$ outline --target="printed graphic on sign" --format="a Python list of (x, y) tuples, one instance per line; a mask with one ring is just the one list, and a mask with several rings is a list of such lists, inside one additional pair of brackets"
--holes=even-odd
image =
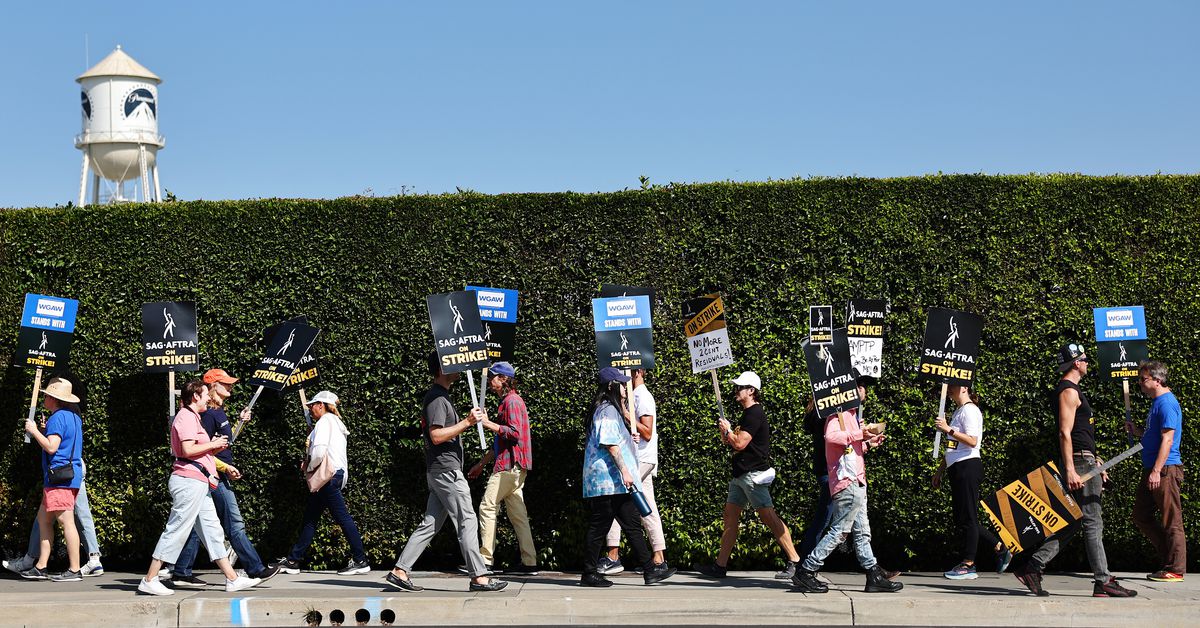
[(467, 286), (467, 290), (475, 292), (480, 316), (484, 328), (483, 335), (490, 362), (512, 361), (515, 351), (515, 333), (518, 314), (518, 291), (506, 289), (475, 286)]
[(442, 372), (447, 374), (488, 367), (490, 362), (475, 291), (464, 290), (427, 296), (427, 307), (435, 342), (436, 350), (440, 360)]
[[(311, 388), (321, 381), (317, 359), (317, 346), (315, 340), (307, 352), (302, 356), (298, 368), (289, 376), (284, 388), (279, 391), (282, 395), (303, 388)], [(283, 323), (275, 324), (263, 331), (264, 345), (269, 346), (273, 343), (276, 334), (285, 323), (298, 323), (304, 325), (308, 324), (307, 317), (299, 316)]]
[(1148, 340), (1124, 340), (1115, 342), (1099, 342), (1097, 359), (1099, 369), (1103, 377), (1114, 380), (1127, 379), (1137, 380), (1139, 374), (1139, 364), (1143, 361), (1149, 359), (1148, 348)]
[(833, 309), (831, 305), (816, 305), (809, 307), (809, 342), (814, 345), (830, 344), (833, 340), (833, 317), (832, 313)]
[(631, 286), (616, 284), (601, 284), (600, 298), (624, 297), (635, 296), (646, 296), (652, 302), (655, 296), (653, 288), (640, 286)]
[(846, 322), (847, 334), (851, 358), (851, 366), (864, 375), (879, 378), (882, 372), (882, 359), (884, 320), (889, 308), (886, 300), (868, 299), (855, 299), (848, 302)]
[(288, 385), (289, 379), (300, 367), (304, 356), (311, 350), (320, 330), (298, 321), (292, 320), (280, 324), (267, 344), (265, 354), (251, 376), (246, 379), (247, 383), (254, 386), (263, 386), (272, 390), (281, 391)]
[(982, 319), (972, 313), (942, 308), (930, 308), (919, 363), (918, 378), (944, 383), (969, 384), (974, 380), (982, 327)]
[(692, 361), (693, 372), (697, 373), (733, 364), (733, 358), (726, 325), (724, 305), (720, 295), (711, 294), (685, 301), (682, 310), (685, 332)]
[(195, 302), (155, 302), (143, 304), (141, 309), (142, 339), (145, 372), (194, 371), (198, 369), (198, 334), (196, 308)]
[(856, 383), (852, 374), (848, 343), (845, 328), (839, 328), (831, 331), (832, 341), (828, 344), (817, 345), (806, 340), (801, 343), (812, 388), (816, 411), (821, 418), (826, 418), (840, 412), (857, 408), (860, 404)]
[(1128, 306), (1126, 307), (1100, 308), (1093, 308), (1096, 338), (1098, 342), (1125, 340), (1147, 340), (1148, 337), (1143, 306)]
[(28, 293), (26, 293), (21, 323), (22, 327), (31, 327), (69, 333), (73, 333), (78, 305), (78, 300)]
[(51, 370), (68, 365), (73, 334), (69, 333), (22, 326), (19, 331), (17, 347), (13, 355), (13, 364), (18, 367), (25, 368), (42, 368)]
[(611, 367), (622, 369), (653, 368), (654, 360), (649, 296), (639, 295), (635, 296), (592, 299), (593, 314), (597, 351), (598, 368)]
[(1082, 515), (1079, 506), (1065, 489), (1059, 471), (1053, 462), (1049, 462), (984, 499), (980, 502), (988, 516), (994, 531), (1013, 554), (1035, 550), (1049, 539), (1063, 536), (1077, 526)]

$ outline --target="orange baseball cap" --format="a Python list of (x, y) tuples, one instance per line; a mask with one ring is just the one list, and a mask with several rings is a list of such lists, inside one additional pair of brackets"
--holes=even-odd
[(227, 372), (222, 369), (210, 369), (203, 374), (202, 381), (206, 384), (212, 384), (218, 382), (226, 384), (233, 384), (240, 380), (230, 376)]

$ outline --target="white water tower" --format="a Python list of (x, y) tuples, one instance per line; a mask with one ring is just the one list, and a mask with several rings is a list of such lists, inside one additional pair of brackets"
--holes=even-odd
[[(165, 145), (165, 140), (158, 132), (158, 85), (162, 80), (117, 47), (113, 52), (75, 80), (82, 86), (82, 133), (75, 137), (75, 147), (83, 151), (83, 159), (78, 206), (85, 206), (89, 171), (92, 171), (92, 204), (99, 204), (101, 180), (108, 182), (108, 202), (136, 201), (160, 202), (161, 194), (156, 157), (157, 151)], [(127, 197), (124, 192), (125, 183), (140, 179), (140, 199), (134, 194)]]

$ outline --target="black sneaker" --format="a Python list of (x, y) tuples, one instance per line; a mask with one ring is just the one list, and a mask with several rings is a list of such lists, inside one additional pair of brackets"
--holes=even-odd
[(695, 569), (704, 576), (720, 579), (727, 577), (727, 568), (714, 563), (712, 564), (704, 564), (696, 566)]
[(301, 571), (299, 563), (289, 558), (284, 557), (277, 560), (275, 564), (270, 566), (278, 566), (282, 572), (291, 575), (297, 575)]
[(356, 561), (351, 559), (346, 566), (338, 571), (337, 574), (341, 576), (360, 575), (366, 574), (370, 572), (370, 564), (366, 561)]
[(1049, 592), (1042, 588), (1042, 575), (1039, 571), (1032, 570), (1027, 567), (1023, 567), (1013, 571), (1014, 576), (1033, 593), (1037, 596), (1041, 597), (1050, 596)]
[(817, 579), (817, 572), (807, 570), (801, 567), (797, 567), (795, 575), (791, 579), (794, 589), (798, 590), (805, 593), (828, 593), (828, 586), (824, 583)]
[(1122, 598), (1135, 597), (1138, 592), (1124, 588), (1118, 583), (1115, 577), (1110, 577), (1105, 583), (1095, 582), (1094, 584), (1093, 597), (1105, 597)]
[(23, 578), (33, 580), (47, 580), (48, 576), (46, 572), (34, 565), (25, 570), (20, 572), (19, 575)]
[(892, 592), (897, 592), (904, 588), (902, 582), (895, 582), (888, 579), (883, 569), (876, 565), (867, 572), (864, 592), (869, 593)]
[(69, 570), (48, 576), (51, 581), (59, 582), (82, 581), (83, 577), (81, 571), (74, 571)]
[(280, 565), (266, 566), (262, 571), (254, 574), (249, 574), (251, 578), (256, 578), (260, 580), (260, 584), (274, 577), (283, 571)]
[(593, 573), (585, 572), (581, 578), (580, 585), (586, 587), (594, 587), (603, 588), (613, 586), (613, 582), (609, 580), (599, 573)]
[(390, 586), (397, 589), (408, 592), (418, 592), (423, 590), (423, 587), (415, 584), (409, 579), (401, 578), (389, 571), (385, 577), (385, 581)]
[(472, 581), (469, 586), (469, 591), (474, 592), (497, 592), (502, 590), (507, 587), (508, 582), (493, 578), (489, 578), (488, 582), (482, 584)]
[(643, 574), (644, 582), (647, 585), (651, 585), (669, 578), (675, 574), (677, 570), (664, 561), (663, 563), (656, 564)]
[(540, 575), (540, 567), (537, 565), (528, 565), (520, 564), (516, 566), (506, 568), (499, 573), (502, 573), (511, 575), (532, 576)]
[(175, 588), (179, 588), (198, 589), (207, 587), (208, 583), (193, 575), (185, 575), (175, 574), (173, 577), (173, 581)]
[(795, 576), (796, 570), (799, 563), (791, 561), (786, 561), (785, 566), (783, 570), (775, 574), (774, 579), (779, 580), (790, 580)]

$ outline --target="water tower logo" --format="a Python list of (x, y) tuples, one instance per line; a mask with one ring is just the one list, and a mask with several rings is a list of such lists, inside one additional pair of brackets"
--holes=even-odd
[(125, 118), (129, 119), (145, 117), (152, 119), (156, 119), (156, 100), (154, 94), (149, 90), (145, 88), (136, 88), (126, 96), (123, 109)]
[(86, 91), (81, 91), (81, 102), (83, 111), (86, 118), (90, 120), (92, 112), (91, 102)]

